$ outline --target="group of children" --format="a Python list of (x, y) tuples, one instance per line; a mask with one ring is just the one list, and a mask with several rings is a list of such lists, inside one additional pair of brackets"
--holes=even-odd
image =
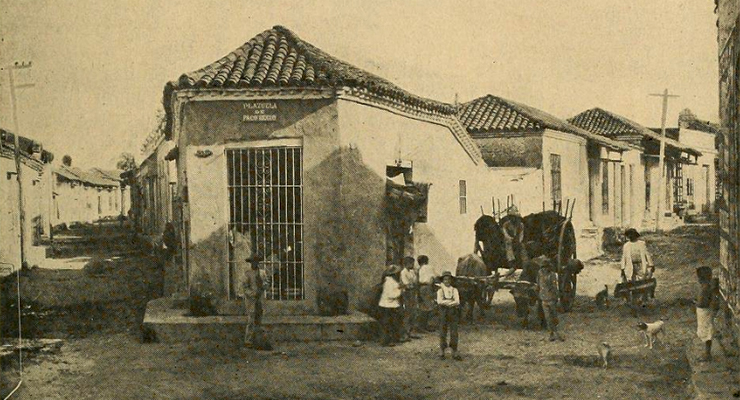
[[(437, 311), (440, 336), (441, 357), (444, 358), (446, 349), (451, 347), (453, 358), (459, 360), (458, 345), (458, 328), (460, 299), (458, 290), (453, 286), (453, 275), (447, 270), (439, 276), (429, 263), (429, 258), (423, 254), (416, 260), (412, 257), (405, 257), (402, 262), (402, 266), (391, 265), (384, 271), (380, 298), (378, 304), (380, 311), (380, 322), (382, 329), (382, 346), (390, 346), (421, 337), (415, 334), (434, 331), (431, 325), (433, 314)], [(441, 278), (441, 285), (435, 282)], [(418, 261), (418, 268), (414, 265)]]
[[(413, 257), (405, 257), (401, 266), (391, 265), (384, 271), (380, 298), (378, 304), (380, 311), (380, 322), (382, 329), (382, 345), (387, 346), (417, 338), (416, 333), (433, 331), (429, 323), (436, 309), (438, 324), (440, 351), (439, 357), (445, 360), (447, 348), (451, 348), (453, 360), (462, 360), (458, 350), (458, 326), (460, 318), (460, 295), (458, 289), (453, 285), (455, 278), (448, 270), (438, 276), (429, 264), (428, 256), (419, 256), (418, 261), (419, 268), (415, 267)], [(551, 341), (563, 340), (557, 329), (558, 323), (557, 306), (559, 298), (558, 278), (553, 263), (547, 258), (543, 256), (533, 260), (539, 267), (537, 275), (538, 299), (541, 304)], [(439, 284), (434, 282), (441, 280)]]

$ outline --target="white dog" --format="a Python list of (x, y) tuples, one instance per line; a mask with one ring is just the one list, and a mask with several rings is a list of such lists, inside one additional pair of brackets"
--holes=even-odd
[(661, 333), (665, 334), (664, 327), (666, 323), (662, 320), (650, 323), (641, 322), (637, 324), (638, 329), (642, 330), (645, 340), (645, 347), (652, 349), (657, 339), (658, 334)]

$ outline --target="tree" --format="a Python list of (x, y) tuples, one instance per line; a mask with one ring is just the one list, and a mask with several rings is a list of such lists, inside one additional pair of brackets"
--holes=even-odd
[(119, 170), (128, 171), (135, 169), (137, 165), (133, 154), (125, 152), (120, 155), (118, 160), (116, 166)]
[(70, 167), (72, 164), (72, 160), (71, 156), (67, 155), (64, 155), (62, 159), (62, 162), (64, 166)]

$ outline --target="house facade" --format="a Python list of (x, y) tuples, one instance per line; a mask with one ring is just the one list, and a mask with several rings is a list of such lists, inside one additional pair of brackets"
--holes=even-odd
[[(663, 186), (659, 188), (661, 177), (659, 171), (659, 163), (660, 135), (641, 125), (624, 117), (599, 108), (583, 111), (569, 120), (572, 124), (596, 134), (624, 142), (632, 148), (625, 153), (622, 161), (611, 160), (591, 169), (602, 178), (593, 180), (591, 190), (595, 193), (601, 193), (600, 200), (598, 195), (593, 197), (591, 212), (593, 220), (601, 220), (603, 225), (651, 230), (659, 226), (662, 229), (670, 229), (681, 224), (684, 210), (683, 172), (689, 165), (694, 165), (701, 152), (666, 136)], [(662, 201), (661, 208), (660, 225), (656, 224), (659, 197)]]
[[(49, 223), (51, 210), (50, 198), (50, 164), (53, 158), (51, 153), (42, 149), (41, 144), (25, 137), (19, 137), (20, 151), (21, 182), (23, 194), (24, 226), (23, 233), (24, 258), (31, 267), (44, 257), (44, 251), (39, 244), (42, 235), (48, 235), (50, 231)], [(21, 267), (21, 232), (19, 192), (14, 151), (14, 136), (10, 132), (0, 129), (0, 277)]]
[(76, 167), (63, 165), (52, 168), (52, 183), (53, 187), (52, 200), (52, 213), (51, 220), (53, 226), (58, 226), (63, 224), (68, 226), (75, 223), (92, 223), (104, 219), (116, 219), (125, 214), (124, 209), (129, 202), (123, 200), (127, 193), (122, 187), (120, 178), (109, 177), (107, 173), (103, 173), (95, 169), (87, 171)]
[[(608, 221), (599, 213), (593, 213), (595, 193), (600, 193), (598, 186), (602, 178), (600, 167), (622, 162), (624, 152), (631, 149), (628, 145), (584, 130), (544, 112), (516, 102), (491, 95), (487, 95), (461, 105), (458, 116), (461, 121), (480, 148), (484, 159), (491, 172), (490, 179), (499, 200), (513, 195), (515, 204), (519, 206), (522, 216), (555, 208), (565, 213), (566, 208), (572, 208), (573, 223), (578, 233), (578, 256), (583, 259), (593, 258), (601, 253), (601, 239), (600, 228), (613, 226), (613, 220)], [(613, 211), (615, 199), (609, 198), (609, 206)], [(614, 178), (607, 180), (608, 185), (614, 185)]]
[(454, 269), (457, 257), (472, 251), (474, 242), (473, 226), (483, 206), (490, 211), (489, 174), (478, 147), (457, 119), (455, 107), (408, 93), (391, 83), (330, 56), (279, 25), (260, 34), (220, 60), (166, 85), (164, 102), (167, 114), (167, 139), (173, 141), (177, 173), (177, 193), (182, 211), (178, 226), (182, 243), (182, 258), (190, 295), (210, 293), (222, 314), (239, 313), (241, 304), (237, 299), (246, 256), (254, 252), (261, 254), (272, 283), (266, 292), (265, 312), (279, 314), (313, 314), (321, 311), (323, 301), (345, 297), (350, 309), (362, 308), (369, 289), (376, 283), (387, 264), (400, 262), (401, 256), (427, 254), (439, 269)]

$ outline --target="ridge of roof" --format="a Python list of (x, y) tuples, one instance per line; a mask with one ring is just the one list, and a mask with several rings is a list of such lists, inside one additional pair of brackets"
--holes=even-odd
[[(567, 120), (574, 125), (598, 135), (610, 137), (637, 135), (660, 142), (662, 136), (658, 134), (638, 123), (620, 115), (597, 107), (595, 107), (578, 114)], [(680, 150), (696, 155), (702, 155), (699, 151), (689, 146), (683, 144), (666, 136), (665, 144)]]
[(458, 118), (474, 138), (482, 133), (505, 132), (516, 132), (539, 131), (546, 128), (577, 135), (597, 142), (617, 150), (625, 150), (630, 149), (628, 145), (618, 141), (592, 133), (539, 109), (514, 101), (489, 94), (460, 105), (458, 112)]
[(163, 96), (163, 103), (168, 115), (166, 131), (171, 132), (171, 120), (170, 99), (175, 91), (185, 89), (203, 90), (214, 89), (231, 89), (299, 88), (338, 88), (347, 87), (364, 89), (375, 94), (402, 101), (410, 105), (447, 115), (454, 115), (456, 109), (450, 104), (412, 94), (389, 81), (339, 59), (303, 40), (290, 30), (282, 26), (277, 25), (262, 32), (222, 58), (200, 69), (181, 75), (179, 80), (166, 83)]
[(90, 184), (90, 185), (97, 186), (114, 187), (120, 185), (119, 181), (107, 178), (101, 175), (94, 170), (86, 171), (76, 167), (62, 165), (54, 168), (54, 172), (68, 179)]

